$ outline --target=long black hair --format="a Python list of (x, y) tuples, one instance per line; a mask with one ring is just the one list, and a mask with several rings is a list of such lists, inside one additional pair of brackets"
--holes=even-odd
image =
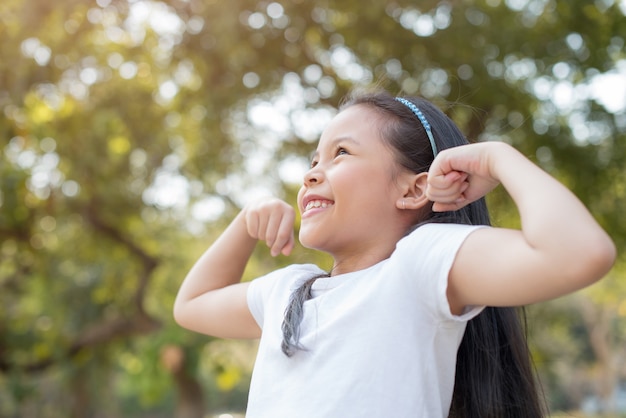
[[(525, 333), (525, 316), (522, 308), (504, 307), (487, 307), (467, 324), (466, 330), (457, 354), (455, 383), (449, 418), (543, 418), (545, 406), (534, 371)], [(355, 105), (365, 105), (376, 111), (384, 122), (379, 124), (380, 134), (393, 153), (398, 164), (415, 173), (427, 172), (435, 156), (424, 127), (411, 109), (386, 92), (379, 92), (351, 95), (342, 105), (342, 109)], [(469, 143), (453, 121), (429, 101), (418, 97), (405, 97), (418, 107), (430, 124), (438, 151)], [(304, 301), (311, 299), (311, 286), (320, 275), (308, 280), (293, 292), (285, 312), (282, 349), (285, 354), (290, 356), (301, 347), (298, 340)], [(416, 227), (424, 223), (455, 223), (477, 225), (491, 225), (485, 199), (481, 198), (457, 211), (447, 212), (426, 211)]]

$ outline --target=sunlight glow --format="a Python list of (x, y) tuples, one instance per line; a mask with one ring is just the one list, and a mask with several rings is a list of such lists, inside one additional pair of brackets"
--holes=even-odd
[(626, 112), (626, 60), (622, 60), (617, 63), (615, 70), (594, 76), (590, 83), (591, 91), (591, 97), (603, 106), (610, 113)]

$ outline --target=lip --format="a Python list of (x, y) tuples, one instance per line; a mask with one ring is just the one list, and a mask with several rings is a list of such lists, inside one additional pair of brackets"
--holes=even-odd
[(312, 195), (305, 195), (302, 199), (300, 211), (301, 211), (302, 216), (316, 212), (326, 209), (321, 207), (317, 208), (313, 208), (306, 210), (307, 205), (312, 201), (318, 200), (322, 201), (326, 201), (331, 203), (331, 205), (334, 205), (334, 200), (318, 195), (310, 194)]

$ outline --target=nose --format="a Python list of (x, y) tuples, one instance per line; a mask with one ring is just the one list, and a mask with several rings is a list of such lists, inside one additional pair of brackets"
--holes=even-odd
[(315, 184), (317, 184), (323, 181), (323, 175), (320, 169), (319, 170), (319, 165), (315, 165), (317, 166), (313, 167), (306, 172), (304, 176), (304, 184), (308, 186)]

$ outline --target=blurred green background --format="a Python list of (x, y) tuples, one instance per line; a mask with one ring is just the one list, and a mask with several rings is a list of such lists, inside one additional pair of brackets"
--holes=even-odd
[[(435, 1), (295, 0), (265, 1), (237, 0), (96, 0), (4, 0), (0, 1), (0, 417), (198, 417), (243, 412), (256, 343), (218, 340), (184, 331), (172, 322), (172, 304), (179, 284), (194, 261), (247, 200), (262, 194), (276, 194), (292, 202), (315, 142), (343, 96), (354, 87), (377, 84), (395, 93), (419, 94), (435, 102), (453, 118), (472, 141), (496, 140), (511, 143), (574, 191), (613, 237), (621, 254), (617, 265), (604, 281), (574, 295), (528, 308), (529, 337), (553, 416), (618, 416), (626, 413), (626, 288), (623, 250), (626, 243), (626, 53), (626, 1), (486, 0)], [(298, 247), (292, 257), (272, 259), (260, 245), (245, 275), (250, 279), (286, 263), (313, 260), (328, 268), (328, 259)], [(495, 224), (515, 227), (517, 214), (508, 197), (498, 190), (488, 197)]]

